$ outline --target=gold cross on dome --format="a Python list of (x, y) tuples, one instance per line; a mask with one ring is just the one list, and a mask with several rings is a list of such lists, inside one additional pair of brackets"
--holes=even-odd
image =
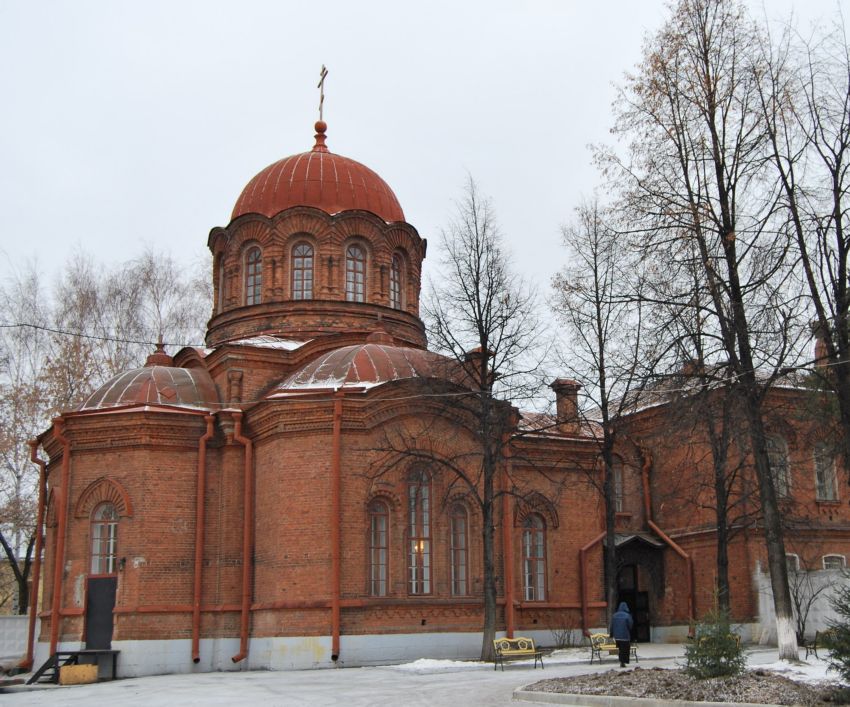
[(328, 74), (328, 70), (326, 69), (325, 65), (322, 65), (320, 73), (320, 80), (317, 86), (320, 90), (319, 115), (319, 119), (323, 121), (323, 113), (324, 91), (324, 85), (325, 79)]

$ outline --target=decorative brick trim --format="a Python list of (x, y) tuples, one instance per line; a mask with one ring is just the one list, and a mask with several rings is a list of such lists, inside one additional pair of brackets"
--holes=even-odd
[(133, 508), (129, 495), (126, 490), (117, 480), (106, 477), (101, 477), (89, 485), (80, 496), (75, 507), (75, 516), (79, 518), (90, 516), (93, 509), (103, 502), (108, 502), (113, 504), (121, 517), (133, 517)]

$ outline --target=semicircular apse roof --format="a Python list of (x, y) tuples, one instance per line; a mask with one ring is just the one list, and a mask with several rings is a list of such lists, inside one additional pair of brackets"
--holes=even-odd
[(269, 392), (268, 397), (321, 389), (368, 388), (398, 380), (411, 378), (442, 377), (447, 369), (447, 359), (437, 354), (425, 350), (368, 342), (333, 350), (308, 363)]
[(206, 370), (193, 368), (181, 368), (165, 365), (147, 365), (147, 366), (122, 373), (109, 380), (77, 407), (77, 411), (90, 411), (137, 405), (155, 405), (183, 407), (197, 409), (210, 409), (219, 407), (219, 399), (214, 383)]

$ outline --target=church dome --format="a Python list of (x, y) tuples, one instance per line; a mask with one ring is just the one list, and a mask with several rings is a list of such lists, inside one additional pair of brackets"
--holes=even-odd
[(214, 384), (206, 369), (187, 369), (174, 367), (172, 360), (160, 346), (155, 353), (149, 356), (144, 367), (121, 373), (108, 381), (78, 406), (77, 411), (90, 411), (121, 407), (144, 405), (156, 405), (185, 407), (199, 409), (210, 409), (219, 406), (219, 398)]
[(330, 351), (304, 366), (271, 391), (268, 397), (319, 390), (374, 387), (388, 382), (411, 378), (440, 377), (447, 369), (447, 361), (444, 357), (426, 350), (395, 346), (390, 343), (391, 338), (385, 334), (371, 334), (366, 343), (344, 347)]
[(320, 120), (315, 124), (316, 142), (311, 151), (284, 158), (263, 169), (245, 186), (232, 211), (232, 219), (248, 213), (259, 213), (269, 218), (286, 209), (296, 206), (312, 206), (332, 215), (346, 210), (364, 210), (374, 213), (386, 222), (404, 221), (404, 215), (396, 196), (384, 180), (372, 170), (357, 161), (329, 152), (325, 144), (327, 124)]

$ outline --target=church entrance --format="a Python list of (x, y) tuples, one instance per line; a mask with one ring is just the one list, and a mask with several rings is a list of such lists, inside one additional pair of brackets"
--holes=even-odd
[(617, 603), (626, 602), (631, 612), (634, 622), (632, 633), (632, 642), (650, 642), (650, 626), (649, 593), (638, 589), (638, 567), (634, 563), (620, 568), (618, 575), (618, 596)]
[(86, 639), (86, 649), (110, 649), (113, 631), (113, 610), (115, 605), (117, 585), (117, 576), (96, 576), (88, 578), (87, 589), (85, 635)]

